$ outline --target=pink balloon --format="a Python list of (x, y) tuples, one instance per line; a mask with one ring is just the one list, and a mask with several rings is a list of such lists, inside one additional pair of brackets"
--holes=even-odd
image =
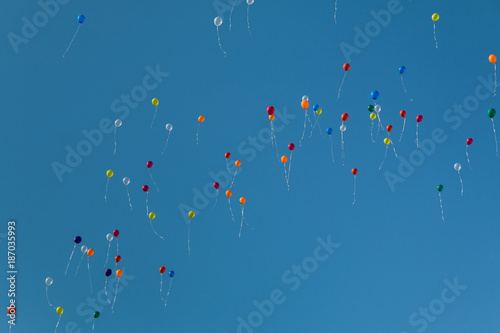
[(416, 119), (417, 122), (421, 122), (423, 120), (423, 116), (422, 115), (418, 115), (416, 118)]
[(466, 141), (466, 142), (467, 145), (471, 145), (473, 143), (473, 139), (472, 138), (468, 138)]
[(147, 168), (151, 168), (153, 166), (153, 162), (152, 161), (148, 161), (147, 164)]

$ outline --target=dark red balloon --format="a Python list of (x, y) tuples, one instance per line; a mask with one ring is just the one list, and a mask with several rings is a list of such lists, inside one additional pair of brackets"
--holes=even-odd
[(423, 116), (422, 115), (418, 115), (416, 118), (416, 119), (417, 122), (421, 122), (423, 120)]
[(343, 113), (341, 116), (342, 121), (347, 121), (349, 117), (350, 116), (346, 113)]
[(231, 153), (230, 152), (226, 152), (225, 154), (225, 158), (227, 159), (231, 157)]
[(267, 113), (270, 115), (273, 115), (275, 111), (275, 108), (273, 106), (269, 106), (267, 109)]
[(118, 237), (119, 235), (119, 230), (115, 229), (113, 232), (114, 237)]
[(153, 162), (152, 161), (148, 161), (147, 164), (147, 168), (151, 168), (153, 166)]
[(115, 262), (117, 263), (121, 261), (121, 257), (122, 256), (118, 255), (116, 256), (115, 257)]
[(292, 143), (291, 142), (288, 146), (288, 148), (291, 152), (292, 151), (295, 149), (295, 145)]
[(143, 185), (142, 188), (142, 189), (144, 192), (148, 192), (149, 188), (147, 185)]
[(166, 272), (166, 268), (163, 266), (161, 266), (159, 270), (161, 274), (165, 273)]
[(467, 145), (471, 145), (473, 143), (473, 139), (472, 138), (468, 138), (466, 141), (466, 142)]
[(406, 118), (406, 111), (405, 110), (401, 110), (400, 112), (400, 116), (404, 118), (405, 116)]
[(386, 129), (387, 129), (388, 132), (392, 131), (393, 127), (392, 125), (387, 125)]
[(220, 184), (218, 182), (214, 182), (213, 185), (213, 186), (215, 189), (219, 189), (220, 188)]
[(350, 64), (349, 63), (345, 63), (343, 66), (343, 68), (345, 71), (349, 71), (350, 67)]
[(356, 175), (358, 172), (359, 171), (355, 168), (354, 167), (351, 171), (353, 175)]

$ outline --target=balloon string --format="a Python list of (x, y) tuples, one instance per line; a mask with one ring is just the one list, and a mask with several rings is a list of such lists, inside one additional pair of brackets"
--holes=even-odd
[(491, 118), (492, 124), (494, 135), (495, 141), (496, 151), (496, 155), (499, 156), (498, 147), (498, 143), (496, 133), (494, 122), (493, 118)]
[(67, 271), (68, 269), (72, 258), (76, 247), (76, 242), (75, 244), (72, 251), (69, 259), (68, 262), (65, 272), (65, 277), (67, 273)]
[(83, 260), (83, 256), (87, 253), (82, 253), (81, 260), (80, 260), (75, 273), (75, 277), (77, 274), (82, 260)]
[(112, 313), (114, 313), (114, 306), (116, 301), (118, 289), (119, 280), (120, 278), (118, 277), (116, 284), (115, 294), (114, 297), (112, 305)]
[(224, 51), (222, 47), (220, 38), (218, 26), (217, 28), (217, 33), (219, 46), (221, 50), (222, 51), (223, 51), (225, 58), (226, 56), (226, 51)]
[(463, 183), (460, 172), (459, 170), (458, 173), (461, 185), (461, 196), (463, 196)]
[(318, 123), (318, 130), (321, 136), (323, 137), (324, 135), (322, 130), (321, 129), (319, 122)]
[(54, 308), (55, 307), (51, 304), (48, 293), (48, 286), (46, 286), (46, 295), (49, 306)]
[(228, 199), (228, 200), (231, 216), (233, 221), (235, 221), (234, 216), (231, 205), (229, 196)]
[(334, 161), (333, 146), (333, 140), (332, 136), (330, 136), (331, 144), (331, 152), (332, 162), (334, 165)]
[(373, 136), (374, 120), (371, 120), (371, 137), (372, 143), (375, 143), (375, 141), (373, 137)]
[(293, 151), (290, 152), (289, 167), (287, 176), (288, 192), (290, 188), (289, 185), (290, 177), (291, 169), (292, 157)]
[(418, 137), (418, 124), (417, 122), (416, 129), (416, 142), (417, 148), (419, 148)]
[(93, 323), (92, 328), (92, 332), (94, 332), (95, 321), (95, 317)]
[(154, 117), (153, 119), (150, 127), (152, 128), (154, 122), (157, 112), (157, 106), (155, 106), (155, 110)]
[(90, 270), (90, 259), (89, 259), (90, 257), (89, 256), (87, 257), (88, 261), (88, 266), (89, 280), (91, 292), (91, 294), (93, 294), (93, 290), (91, 277)]
[(242, 205), (242, 217), (241, 221), (239, 234), (239, 238), (241, 238), (242, 226), (243, 226), (244, 216), (244, 205)]
[(163, 278), (162, 279), (163, 275), (164, 274), (160, 274), (161, 279), (160, 282), (160, 297), (163, 303), (165, 301), (163, 297), (162, 296), (162, 290), (163, 280), (162, 282)]
[(231, 9), (229, 20), (229, 31), (233, 31), (231, 30), (232, 22), (232, 16), (236, 2), (237, 2), (237, 0), (233, 0), (233, 5)]
[(344, 166), (344, 161), (345, 157), (344, 150), (344, 144), (343, 131), (341, 131), (341, 154), (342, 166)]
[(391, 145), (392, 145), (393, 150), (396, 157), (398, 156), (396, 150), (389, 132), (388, 131), (388, 136), (390, 140)]
[(152, 224), (152, 219), (150, 219), (150, 224), (152, 229), (155, 234), (163, 240), (165, 239), (157, 233)]
[(148, 192), (146, 192), (146, 196), (147, 194), (146, 199), (146, 204), (147, 212), (147, 216), (149, 216), (148, 200)]
[(169, 131), (167, 138), (166, 143), (162, 152), (162, 156), (163, 155), (167, 147), (170, 135), (171, 132)]
[(108, 246), (107, 253), (106, 261), (103, 267), (105, 267), (108, 262), (109, 256), (110, 246), (111, 242), (108, 242)]
[(132, 209), (132, 207), (130, 195), (128, 190), (128, 186), (126, 184), (126, 189), (128, 197), (129, 204), (131, 211)]
[(442, 220), (445, 221), (444, 217), (444, 213), (443, 208), (442, 199), (441, 192), (439, 192), (440, 204), (441, 212), (442, 216)]
[(438, 44), (436, 36), (436, 29), (435, 22), (433, 22), (434, 35), (434, 39), (436, 44), (436, 49), (438, 49)]
[(107, 276), (105, 282), (105, 287), (104, 289), (106, 297), (106, 299), (110, 305), (111, 303), (111, 302), (108, 295), (107, 284)]
[(471, 171), (471, 167), (468, 153), (468, 145), (466, 145), (466, 154), (467, 160)]
[(116, 238), (117, 250), (116, 254), (117, 253), (118, 256), (119, 252), (119, 243), (118, 238)]
[(164, 307), (166, 307), (168, 301), (168, 297), (171, 289), (172, 284), (172, 280), (173, 280), (171, 277), (169, 286), (165, 300), (165, 304)]
[(196, 143), (198, 146), (199, 142), (199, 131), (201, 124), (200, 122), (199, 125), (197, 129), (196, 138)]
[(336, 15), (337, 17), (337, 4), (338, 0), (335, 0), (335, 7), (334, 16), (335, 26), (337, 22)]
[(285, 179), (287, 184), (288, 189), (289, 191), (289, 185), (288, 180), (286, 167), (284, 162), (283, 164), (284, 170)]
[[(313, 132), (317, 124), (319, 126), (318, 120), (319, 122), (320, 115), (318, 115), (317, 117), (316, 115), (316, 120), (309, 136), (310, 137), (312, 137)], [(320, 132), (322, 135), (321, 131)]]
[(251, 37), (251, 33), (249, 19), (249, 11), (250, 5), (248, 5), (247, 8), (247, 20), (248, 30)]
[(154, 184), (157, 189), (158, 193), (159, 192), (159, 188), (156, 183), (149, 168), (148, 167), (148, 171), (152, 180)]
[(116, 153), (117, 144), (116, 139), (116, 127), (115, 125), (114, 134), (114, 153), (113, 155), (117, 154)]
[(272, 121), (271, 122), (271, 130), (272, 140), (274, 140), (275, 149), (276, 149), (277, 158), (279, 159), (278, 145), (275, 133), (274, 128)]
[[(406, 96), (408, 96), (406, 88), (404, 82), (402, 74), (401, 76), (401, 80), (404, 90)], [(413, 102), (413, 99), (409, 98), (411, 99), (409, 100)]]
[(77, 29), (68, 47), (63, 55), (63, 58), (65, 58), (65, 56), (72, 44), (80, 28), (81, 24), (79, 24)]
[(494, 88), (494, 97), (496, 96), (497, 82), (496, 64), (495, 62), (494, 65), (494, 79), (495, 83)]
[(216, 200), (214, 206), (212, 206), (212, 209), (215, 207), (218, 201), (218, 189), (216, 189)]
[(403, 126), (401, 134), (399, 141), (400, 142), (401, 142), (403, 134), (405, 128), (406, 118), (404, 118)]
[(352, 205), (354, 205), (356, 200), (355, 193), (356, 195), (356, 175), (354, 175), (354, 185), (353, 200), (354, 198)]
[(231, 189), (233, 185), (237, 172), (238, 169), (236, 168), (233, 176), (232, 179), (230, 186), (229, 190), (230, 189)]
[(303, 128), (303, 132), (301, 138), (299, 142), (299, 148), (301, 145), (301, 143), (304, 137), (306, 128), (306, 122), (308, 118), (307, 109), (305, 111), (304, 125)]
[(107, 201), (107, 197), (109, 182), (109, 177), (108, 177), (106, 185), (105, 201), (106, 203)]
[(380, 166), (379, 167), (379, 171), (381, 170), (382, 166), (384, 163), (387, 155), (388, 147), (386, 144), (386, 148), (384, 158)]
[(188, 225), (188, 253), (190, 256), (190, 226), (191, 220), (189, 220)]
[(339, 90), (338, 89), (338, 94), (337, 101), (339, 100), (342, 87), (344, 83), (344, 81), (346, 77), (347, 71), (346, 71), (343, 77)]
[(226, 165), (229, 176), (231, 174), (229, 165), (229, 161), (226, 157)]
[(57, 322), (54, 333), (58, 332), (57, 331), (57, 329), (59, 325), (61, 317), (61, 314)]

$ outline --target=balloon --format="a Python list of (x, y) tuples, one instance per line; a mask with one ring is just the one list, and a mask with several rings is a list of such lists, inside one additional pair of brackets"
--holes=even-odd
[(149, 215), (149, 219), (152, 220), (156, 217), (155, 213), (154, 212), (150, 212)]
[(148, 192), (149, 188), (147, 185), (143, 185), (142, 188), (142, 189), (144, 192)]
[(390, 140), (389, 138), (385, 138), (383, 142), (385, 143), (383, 144), (389, 145), (391, 141)]
[(191, 211), (188, 213), (188, 217), (191, 219), (195, 217), (195, 212), (194, 211)]
[(347, 121), (349, 117), (350, 116), (346, 113), (343, 113), (341, 116), (342, 121)]
[(115, 262), (117, 263), (121, 261), (121, 257), (122, 256), (118, 255), (116, 256), (115, 257)]
[(356, 168), (353, 168), (351, 171), (352, 174), (355, 175), (359, 172), (358, 171)]
[(309, 101), (309, 97), (306, 95), (305, 94), (302, 98), (303, 102), (304, 100)]
[(437, 189), (440, 193), (444, 188), (443, 185), (439, 184), (438, 186), (437, 184)]
[(57, 307), (56, 309), (56, 313), (60, 315), (64, 314), (63, 313), (63, 308), (61, 307)]
[(53, 284), (53, 279), (51, 277), (47, 277), (45, 281), (46, 285), (49, 286)]
[(79, 244), (82, 240), (83, 239), (79, 236), (77, 236), (74, 238), (74, 242), (77, 244)]
[(456, 163), (454, 164), (454, 168), (456, 171), (460, 171), (461, 169), (461, 164), (460, 163)]
[(231, 190), (227, 190), (226, 193), (226, 195), (229, 199), (232, 195), (232, 191)]
[(406, 69), (406, 67), (404, 66), (400, 66), (399, 69), (399, 74), (401, 74), (405, 73)]
[(239, 200), (240, 204), (245, 204), (246, 202), (246, 198), (245, 197), (241, 197)]
[(90, 248), (90, 249), (87, 250), (87, 254), (89, 257), (93, 255), (94, 254), (94, 250)]
[(431, 18), (434, 22), (435, 21), (439, 20), (439, 16), (440, 17), (438, 13), (433, 13), (435, 14), (432, 14)]
[(489, 61), (492, 63), (496, 63), (497, 59), (496, 55), (492, 54), (489, 56)]
[(148, 167), (146, 168), (151, 168), (153, 166), (153, 162), (152, 161), (148, 161), (146, 166)]
[(372, 105), (368, 105), (367, 109), (368, 109), (369, 112), (373, 112), (374, 110), (374, 106)]
[(370, 119), (375, 120), (377, 116), (378, 115), (374, 112), (373, 111), (370, 115)]
[(198, 119), (199, 124), (200, 123), (204, 122), (205, 118), (204, 116), (199, 116)]
[(112, 170), (108, 170), (106, 173), (107, 177), (110, 178), (112, 177), (114, 173), (113, 172)]
[(496, 110), (494, 108), (490, 108), (489, 110), (488, 108), (488, 116), (491, 118), (495, 117), (496, 113)]
[(120, 269), (119, 268), (116, 272), (116, 275), (119, 277), (121, 277), (123, 273), (124, 272)]
[(273, 106), (269, 106), (268, 105), (267, 110), (268, 115), (273, 115), (275, 111), (275, 108)]
[(405, 116), (406, 118), (406, 111), (405, 110), (401, 110), (400, 112), (400, 116), (404, 118)]
[(380, 105), (376, 105), (374, 108), (374, 109), (376, 113), (380, 113), (381, 111), (381, 106)]
[(291, 142), (288, 146), (288, 149), (292, 151), (293, 150), (295, 149), (295, 145), (292, 143)]
[(83, 245), (81, 248), (81, 252), (84, 253), (86, 253), (88, 249), (87, 246)]
[(159, 102), (160, 101), (156, 98), (154, 98), (152, 99), (152, 103), (154, 106), (158, 106)]
[(242, 166), (241, 165), (241, 161), (240, 160), (236, 160), (235, 162), (235, 166), (238, 167)]
[(370, 97), (375, 100), (379, 98), (380, 94), (377, 90), (375, 90), (370, 93)]
[(343, 123), (340, 127), (340, 131), (343, 132), (346, 130), (346, 127)]
[(350, 67), (350, 64), (346, 63), (343, 65), (343, 68), (346, 72), (349, 71)]
[(159, 269), (159, 272), (162, 274), (166, 272), (166, 268), (163, 266), (162, 265)]
[(283, 163), (287, 163), (288, 159), (287, 156), (283, 155), (281, 158), (281, 162)]
[(226, 152), (225, 154), (225, 158), (227, 159), (231, 157), (231, 153), (230, 152)]
[(173, 278), (175, 276), (175, 272), (173, 271), (169, 271), (169, 273), (168, 273), (171, 278)]
[(105, 274), (106, 278), (107, 277), (111, 276), (112, 272), (112, 270), (110, 269), (106, 269)]
[(128, 185), (130, 184), (130, 178), (126, 177), (124, 177), (123, 180), (123, 184), (127, 186)]
[(222, 18), (218, 16), (218, 18), (217, 16), (214, 20), (214, 25), (217, 27), (221, 26), (221, 25), (223, 22)]
[(423, 116), (422, 115), (418, 115), (416, 118), (416, 119), (417, 122), (421, 122), (423, 120)]
[(327, 134), (331, 135), (333, 133), (333, 129), (331, 128), (327, 128), (326, 131)]
[(122, 125), (122, 121), (120, 119), (116, 119), (115, 122), (115, 127), (120, 127)]
[(387, 129), (388, 132), (392, 131), (393, 127), (392, 125), (387, 125), (386, 129)]
[(214, 182), (213, 185), (213, 186), (215, 189), (219, 189), (220, 185), (218, 182)]
[(86, 19), (84, 15), (80, 15), (77, 17), (77, 21), (81, 24), (84, 23)]
[(471, 145), (473, 143), (473, 139), (472, 138), (468, 138), (466, 141), (466, 142), (467, 145)]
[(307, 109), (309, 106), (309, 101), (307, 100), (302, 100), (301, 105), (301, 106), (303, 109)]
[(100, 312), (96, 311), (97, 312), (94, 312), (93, 316), (94, 318), (98, 318), (100, 316)]
[(317, 111), (316, 109), (316, 112), (319, 116), (322, 112), (322, 110), (320, 107)]
[(120, 233), (118, 229), (115, 229), (113, 232), (114, 237), (118, 237)]
[(109, 241), (107, 242), (111, 242), (113, 239), (113, 235), (110, 233), (109, 232), (106, 236), (106, 239)]
[(166, 126), (166, 130), (170, 132), (172, 131), (173, 127), (173, 125), (169, 123), (167, 123)]
[(270, 122), (271, 120), (272, 122), (275, 118), (275, 116), (273, 115), (269, 115)]
[(316, 105), (313, 105), (313, 111), (317, 111), (319, 109), (319, 105), (318, 104), (314, 104)]

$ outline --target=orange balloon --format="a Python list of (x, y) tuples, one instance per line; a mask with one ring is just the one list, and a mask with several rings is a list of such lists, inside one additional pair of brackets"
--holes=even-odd
[(272, 122), (275, 118), (275, 116), (273, 115), (269, 115), (269, 118)]
[(116, 275), (119, 277), (121, 277), (123, 273), (124, 272), (120, 269), (119, 268), (116, 272)]
[(200, 123), (204, 122), (205, 118), (204, 116), (199, 116), (198, 121)]
[(242, 166), (241, 165), (241, 161), (240, 160), (236, 160), (235, 162), (235, 166), (238, 167)]
[(303, 100), (301, 103), (301, 105), (303, 109), (307, 109), (309, 106), (309, 102), (307, 100)]
[(226, 195), (228, 198), (232, 196), (232, 191), (228, 190), (226, 191)]
[(241, 204), (245, 204), (246, 202), (246, 198), (245, 197), (241, 197), (239, 200)]
[(90, 248), (90, 249), (87, 250), (87, 254), (89, 257), (93, 255), (94, 254), (94, 250)]
[(492, 63), (496, 63), (497, 59), (496, 55), (492, 54), (489, 56), (489, 61)]
[(283, 155), (281, 158), (282, 163), (287, 163), (288, 159), (287, 156)]

